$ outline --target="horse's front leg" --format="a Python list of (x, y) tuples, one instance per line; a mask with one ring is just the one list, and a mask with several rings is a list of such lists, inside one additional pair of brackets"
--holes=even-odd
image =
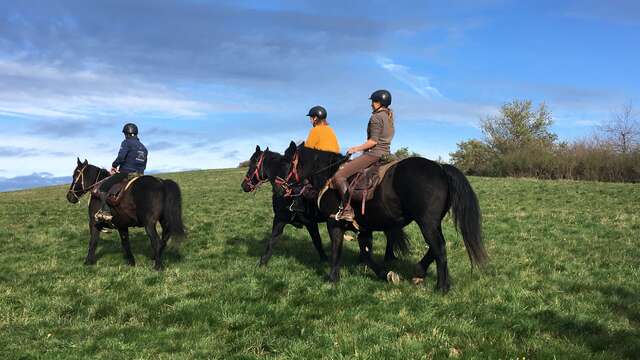
[(280, 238), (287, 223), (275, 216), (273, 220), (272, 231), (270, 239), (268, 240), (265, 252), (262, 256), (259, 263), (260, 266), (266, 266), (272, 255), (274, 247)]
[(135, 266), (135, 259), (130, 247), (129, 234), (128, 228), (121, 228), (123, 229), (118, 229), (125, 258), (130, 266)]
[(100, 236), (100, 232), (96, 226), (96, 222), (94, 218), (95, 211), (91, 211), (92, 207), (90, 205), (89, 214), (89, 222), (90, 238), (89, 242), (88, 251), (84, 264), (87, 265), (95, 265), (97, 261), (96, 256), (96, 250), (98, 242)]
[(305, 225), (311, 237), (313, 244), (317, 251), (319, 255), (321, 260), (324, 261), (329, 260), (322, 246), (321, 238), (318, 227), (318, 224), (314, 222)]
[(332, 248), (331, 269), (329, 276), (329, 280), (334, 283), (338, 282), (340, 278), (340, 270), (342, 250), (343, 244), (344, 230), (339, 226), (338, 222), (330, 220), (327, 224), (328, 231), (330, 235), (331, 239)]

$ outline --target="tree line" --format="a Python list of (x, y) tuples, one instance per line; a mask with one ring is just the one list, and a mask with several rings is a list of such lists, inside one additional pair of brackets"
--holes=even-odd
[(514, 100), (502, 105), (498, 115), (481, 119), (482, 139), (472, 139), (457, 144), (457, 150), (450, 154), (451, 162), (468, 175), (499, 177), (532, 177), (544, 179), (563, 179), (626, 182), (640, 182), (640, 123), (631, 102), (623, 106), (608, 119), (595, 128), (593, 135), (572, 142), (560, 141), (550, 128), (553, 123), (552, 113), (543, 102), (536, 107), (528, 100)]

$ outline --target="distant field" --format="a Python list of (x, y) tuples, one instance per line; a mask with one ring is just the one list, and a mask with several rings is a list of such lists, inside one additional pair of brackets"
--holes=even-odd
[[(375, 280), (371, 271), (357, 264), (357, 242), (346, 242), (342, 281), (335, 287), (326, 282), (328, 265), (320, 262), (305, 232), (288, 226), (268, 269), (256, 266), (271, 226), (270, 189), (267, 185), (255, 195), (242, 193), (240, 186), (243, 170), (216, 170), (165, 175), (181, 184), (184, 198), (184, 219), (191, 235), (179, 250), (169, 249), (162, 274), (152, 270), (148, 238), (140, 228), (132, 232), (132, 244), (138, 266), (130, 269), (123, 260), (117, 233), (105, 235), (98, 248), (98, 265), (89, 267), (83, 265), (88, 239), (86, 200), (75, 206), (65, 201), (66, 186), (0, 194), (0, 358), (223, 358), (400, 358), (546, 358), (607, 359), (640, 358), (640, 186), (633, 184), (471, 178), (483, 208), (486, 247), (493, 261), (484, 273), (471, 272), (467, 255), (449, 220), (444, 223), (453, 288), (446, 297), (434, 292), (434, 267), (423, 286), (413, 286), (408, 280), (397, 286)], [(412, 244), (412, 254), (391, 265), (406, 279), (426, 247), (414, 224), (407, 228)], [(384, 239), (376, 234), (375, 249), (379, 259), (384, 249)], [(323, 229), (323, 242), (328, 246), (328, 237)]]

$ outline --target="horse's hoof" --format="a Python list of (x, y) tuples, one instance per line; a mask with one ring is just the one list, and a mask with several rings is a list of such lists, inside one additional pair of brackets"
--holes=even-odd
[(340, 278), (339, 274), (337, 273), (331, 272), (329, 275), (329, 281), (334, 284), (337, 284), (339, 282)]
[(160, 272), (164, 270), (164, 267), (161, 265), (155, 265), (154, 268), (154, 270)]
[(136, 263), (135, 265), (135, 261), (129, 261), (127, 262), (129, 266), (134, 267), (135, 267)]
[(440, 292), (440, 293), (444, 294), (448, 293), (450, 289), (450, 285), (449, 284), (443, 285), (438, 284), (436, 287), (436, 291)]
[(387, 274), (387, 281), (390, 283), (395, 284), (399, 284), (401, 280), (400, 276), (396, 273), (392, 271), (389, 271)]
[(412, 279), (412, 283), (415, 285), (419, 285), (423, 283), (424, 281), (424, 277), (413, 277)]
[(268, 265), (269, 259), (267, 258), (261, 257), (258, 264), (259, 267), (266, 267)]
[(84, 265), (91, 266), (96, 265), (97, 261), (94, 259), (86, 259), (84, 263)]

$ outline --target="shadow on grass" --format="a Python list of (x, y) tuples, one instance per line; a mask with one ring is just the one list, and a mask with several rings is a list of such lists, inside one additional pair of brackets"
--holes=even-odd
[(619, 357), (634, 359), (640, 354), (640, 332), (631, 330), (610, 330), (605, 326), (593, 320), (587, 320), (577, 319), (570, 316), (560, 315), (550, 310), (546, 310), (533, 315), (538, 321), (539, 327), (555, 334), (557, 337), (566, 338), (573, 343), (581, 343), (588, 347), (593, 353), (602, 353), (600, 352), (612, 353)]
[[(102, 234), (98, 243), (96, 254), (97, 261), (106, 256), (119, 255), (123, 262), (125, 261), (119, 233), (115, 230), (108, 234)], [(148, 261), (153, 261), (150, 238), (144, 233), (134, 232), (130, 231), (130, 242), (132, 252), (137, 261), (140, 256), (146, 257)], [(171, 238), (162, 256), (163, 263), (165, 267), (182, 260), (182, 255)]]
[[(281, 237), (275, 246), (271, 260), (275, 257), (284, 257), (292, 259), (313, 271), (320, 276), (327, 278), (329, 262), (321, 260), (315, 248), (312, 244), (310, 235), (303, 239), (291, 237), (285, 233)], [(225, 257), (232, 256), (248, 256), (255, 259), (257, 267), (260, 257), (264, 254), (268, 240), (270, 239), (270, 233), (266, 233), (261, 240), (254, 235), (250, 236), (235, 236), (227, 239), (225, 249), (222, 255)], [(403, 277), (410, 278), (416, 263), (411, 263), (408, 257), (397, 259), (390, 262), (384, 262), (380, 258), (374, 257), (375, 261), (382, 265), (385, 269), (400, 272)], [(343, 246), (342, 255), (342, 268), (351, 271), (355, 268), (361, 265), (359, 250), (355, 250), (348, 246)], [(323, 239), (323, 247), (328, 257), (331, 258), (330, 239)], [(384, 247), (387, 244), (383, 241), (374, 242), (374, 246), (380, 246)], [(371, 278), (375, 278), (375, 274), (371, 271), (366, 272)]]

